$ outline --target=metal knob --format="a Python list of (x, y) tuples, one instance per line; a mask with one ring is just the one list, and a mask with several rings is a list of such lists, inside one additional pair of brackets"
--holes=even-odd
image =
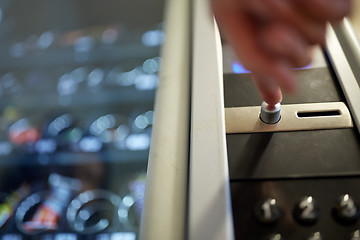
[(353, 232), (352, 236), (350, 240), (360, 240), (360, 230), (355, 230), (357, 231)]
[(267, 238), (265, 239), (268, 240), (282, 240), (285, 238), (281, 238), (283, 237), (279, 234), (275, 234), (271, 235)]
[(299, 223), (305, 225), (311, 225), (315, 224), (320, 217), (321, 213), (319, 208), (316, 202), (312, 196), (307, 196), (302, 198), (300, 202), (295, 206), (293, 213), (295, 220)]
[(338, 222), (342, 224), (350, 224), (348, 225), (355, 223), (360, 218), (360, 214), (359, 207), (355, 202), (353, 198), (348, 194), (343, 194), (338, 200), (332, 211), (333, 215)]
[(313, 235), (308, 238), (308, 240), (322, 240), (323, 238), (321, 233), (319, 232), (315, 232)]
[(276, 222), (280, 219), (282, 215), (281, 210), (276, 202), (276, 200), (272, 198), (269, 198), (262, 201), (256, 206), (255, 211), (255, 215), (258, 221), (265, 224), (272, 224)]
[(274, 105), (271, 105), (265, 102), (262, 102), (261, 106), (260, 119), (265, 123), (270, 124), (274, 124), (278, 122), (280, 120), (281, 116), (280, 115), (281, 105), (282, 104), (278, 103)]

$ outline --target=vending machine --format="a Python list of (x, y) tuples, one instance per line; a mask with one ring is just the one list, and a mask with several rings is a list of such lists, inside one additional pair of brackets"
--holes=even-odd
[(298, 79), (300, 88), (297, 95), (285, 95), (276, 121), (269, 123), (262, 114), (262, 101), (251, 80), (251, 73), (243, 67), (217, 28), (208, 0), (139, 0), (129, 1), (33, 0), (29, 1), (2, 0), (0, 6), (0, 240), (179, 240), (284, 240), (360, 240), (360, 234), (360, 133), (360, 44), (350, 22), (346, 19), (338, 25), (328, 25), (326, 45), (315, 48), (312, 63), (304, 68), (293, 70)]

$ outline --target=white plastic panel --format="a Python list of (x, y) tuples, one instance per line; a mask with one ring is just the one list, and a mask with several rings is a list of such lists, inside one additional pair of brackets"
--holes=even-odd
[(234, 239), (230, 197), (225, 132), (224, 107), (223, 97), (222, 60), (221, 44), (220, 37), (210, 10), (208, 0), (195, 0), (194, 5), (193, 47), (192, 88), (191, 127), (190, 179), (189, 184), (189, 216), (188, 239), (193, 240), (208, 240), (215, 239), (229, 240)]

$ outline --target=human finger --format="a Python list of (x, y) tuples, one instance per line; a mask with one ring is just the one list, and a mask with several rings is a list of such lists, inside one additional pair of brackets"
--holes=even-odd
[(275, 61), (271, 55), (264, 51), (259, 43), (258, 34), (259, 28), (250, 16), (243, 12), (241, 15), (237, 9), (228, 9), (225, 12), (223, 8), (221, 11), (214, 11), (218, 23), (223, 31), (225, 37), (232, 47), (244, 66), (246, 68), (256, 74), (270, 77), (276, 81), (279, 86), (286, 91), (291, 92), (295, 91), (297, 85), (296, 80), (288, 65), (287, 65), (280, 61)]
[(352, 0), (295, 0), (292, 2), (298, 6), (304, 14), (311, 17), (315, 19), (329, 21), (335, 21), (340, 20), (350, 13), (352, 4)]
[(268, 52), (276, 58), (280, 58), (285, 59), (294, 67), (301, 67), (305, 66), (309, 64), (311, 59), (309, 55), (308, 46), (302, 36), (292, 29), (285, 25), (280, 23), (275, 23), (263, 29), (260, 34), (260, 41), (264, 50)]
[(273, 19), (273, 14), (263, 2), (263, 0), (246, 0), (241, 4), (243, 4), (243, 8), (245, 8), (247, 12), (253, 16), (256, 21), (261, 22), (266, 22), (271, 21), (272, 17)]
[(297, 6), (293, 4), (293, 1), (285, 0), (268, 0), (262, 2), (267, 6), (268, 10), (272, 13), (274, 18), (287, 24), (295, 29), (302, 34), (309, 44), (320, 44), (324, 43), (325, 38), (326, 26), (326, 21), (321, 21), (317, 19), (310, 18), (302, 13), (302, 12), (298, 10)]
[(280, 88), (271, 78), (255, 74), (252, 75), (255, 84), (259, 92), (262, 99), (266, 102), (271, 105), (274, 105), (282, 101), (282, 93)]

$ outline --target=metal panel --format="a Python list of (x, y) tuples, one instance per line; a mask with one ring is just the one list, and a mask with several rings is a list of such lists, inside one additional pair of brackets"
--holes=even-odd
[(350, 128), (353, 126), (350, 114), (345, 104), (341, 102), (331, 102), (327, 103), (294, 104), (292, 104), (281, 106), (281, 118), (279, 122), (275, 124), (267, 124), (260, 120), (259, 116), (260, 110), (260, 106), (256, 107), (251, 107), (225, 108), (226, 130), (227, 133), (244, 133), (267, 132), (293, 131), (308, 130), (332, 129), (341, 128)]

